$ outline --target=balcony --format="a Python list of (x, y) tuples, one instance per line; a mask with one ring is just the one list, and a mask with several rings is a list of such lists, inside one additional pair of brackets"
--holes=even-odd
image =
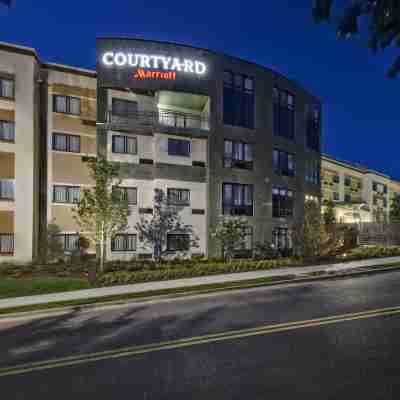
[(14, 234), (8, 233), (10, 234), (0, 234), (0, 254), (13, 254), (14, 252)]
[(14, 201), (15, 195), (15, 184), (14, 180), (4, 179), (0, 181), (0, 200), (10, 201)]
[(235, 158), (225, 156), (224, 159), (224, 167), (227, 168), (235, 168), (240, 169), (253, 170), (253, 161), (235, 159)]
[(223, 207), (223, 215), (242, 216), (253, 216), (253, 206), (251, 205), (238, 205), (224, 204)]

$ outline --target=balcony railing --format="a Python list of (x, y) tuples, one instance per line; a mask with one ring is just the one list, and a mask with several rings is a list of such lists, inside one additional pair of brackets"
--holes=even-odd
[(108, 123), (112, 129), (120, 129), (127, 130), (144, 128), (167, 127), (182, 129), (209, 131), (209, 117), (206, 113), (201, 115), (192, 113), (180, 112), (165, 109), (161, 109), (157, 111), (139, 111), (122, 114), (117, 114), (112, 111), (108, 111)]
[(223, 204), (223, 214), (225, 215), (240, 216), (253, 216), (253, 206), (251, 205), (244, 205), (238, 206), (240, 205)]
[(11, 234), (0, 234), (0, 254), (13, 254), (14, 250), (14, 234), (9, 233)]
[(15, 184), (14, 180), (0, 180), (0, 200), (10, 200), (10, 201), (14, 200), (15, 196)]
[(232, 157), (225, 156), (224, 159), (224, 164), (225, 168), (234, 168), (252, 170), (253, 168), (253, 161), (240, 160), (232, 158)]

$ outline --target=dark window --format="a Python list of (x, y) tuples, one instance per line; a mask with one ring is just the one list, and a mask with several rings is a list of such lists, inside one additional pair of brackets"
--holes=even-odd
[(320, 185), (320, 163), (316, 161), (311, 161), (313, 162), (308, 162), (306, 166), (306, 173), (305, 178), (306, 182), (316, 185)]
[(294, 139), (295, 133), (295, 100), (293, 95), (288, 92), (275, 87), (273, 90), (273, 114), (274, 134), (288, 139)]
[(112, 114), (116, 116), (125, 117), (135, 117), (137, 114), (138, 108), (138, 104), (136, 101), (132, 101), (121, 99), (112, 98)]
[(273, 188), (272, 192), (273, 208), (273, 217), (277, 218), (281, 218), (292, 217), (294, 213), (294, 192), (291, 190), (279, 188)]
[(190, 247), (190, 236), (187, 234), (168, 234), (167, 237), (167, 251), (188, 251)]
[(339, 201), (340, 197), (339, 193), (337, 192), (333, 192), (333, 200), (335, 201)]
[(121, 196), (121, 200), (125, 201), (130, 205), (137, 205), (137, 188), (133, 187), (124, 187), (118, 186), (120, 187), (113, 187), (113, 191), (120, 196)]
[(229, 71), (224, 71), (224, 78), (223, 108), (224, 116), (224, 124), (245, 127), (252, 129), (254, 128), (254, 111), (255, 105), (254, 86), (254, 82), (252, 78), (239, 74), (235, 74)]
[(307, 113), (307, 128), (306, 141), (307, 147), (311, 149), (316, 151), (320, 151), (320, 130), (321, 132), (320, 123), (320, 110), (319, 106), (314, 105), (312, 106), (308, 106)]
[(385, 198), (383, 198), (383, 207), (386, 208), (387, 206), (387, 199)]
[(14, 234), (8, 233), (1, 233), (0, 236), (0, 254), (12, 254), (14, 251)]
[(333, 178), (333, 182), (336, 183), (340, 183), (340, 176), (338, 175), (334, 175)]
[(294, 177), (295, 173), (295, 164), (294, 155), (285, 151), (275, 149), (273, 152), (273, 163), (275, 172), (287, 176)]
[(378, 197), (374, 196), (373, 199), (373, 205), (377, 205), (378, 203)]
[(135, 137), (124, 136), (118, 135), (113, 135), (112, 138), (112, 152), (114, 153), (125, 154), (129, 154), (136, 155), (137, 153), (137, 138)]
[(377, 191), (378, 190), (378, 186), (377, 182), (373, 182), (372, 187), (373, 185), (373, 191)]
[(387, 185), (383, 185), (383, 193), (386, 194), (387, 194), (388, 190), (388, 189)]
[(0, 181), (0, 199), (3, 200), (14, 200), (15, 196), (15, 184), (14, 180), (8, 179), (3, 179), (1, 180)]
[(168, 141), (168, 154), (174, 156), (179, 156), (190, 157), (191, 149), (191, 142), (187, 140), (173, 139), (169, 138)]
[(167, 194), (168, 204), (175, 205), (186, 206), (190, 206), (190, 190), (184, 189), (178, 189), (171, 188), (167, 189)]
[(81, 103), (80, 98), (76, 97), (60, 95), (54, 95), (53, 98), (53, 109), (55, 112), (68, 114), (75, 115), (80, 115), (81, 113)]
[(114, 236), (114, 237), (111, 241), (111, 250), (114, 252), (132, 252), (136, 251), (137, 245), (137, 235), (135, 234), (118, 234)]
[(345, 194), (344, 199), (345, 202), (347, 203), (351, 203), (352, 201), (352, 199), (351, 194)]
[(53, 188), (53, 202), (56, 203), (75, 203), (79, 202), (80, 198), (80, 187), (72, 186), (68, 186), (54, 185)]
[(253, 185), (230, 183), (223, 183), (223, 214), (234, 215), (240, 215), (253, 216)]
[(68, 152), (80, 153), (80, 136), (72, 135), (57, 133), (53, 133), (53, 150)]
[(347, 186), (351, 186), (351, 177), (347, 176), (346, 175), (344, 183), (346, 187)]
[(14, 141), (15, 139), (15, 123), (11, 121), (0, 121), (0, 140), (10, 141)]
[(14, 80), (10, 79), (8, 79), (0, 78), (0, 97), (11, 98), (11, 99), (14, 98), (15, 87)]
[(273, 243), (276, 249), (283, 250), (291, 249), (292, 247), (290, 232), (288, 228), (287, 228), (278, 227), (274, 229), (272, 234), (273, 238)]
[(224, 167), (229, 168), (239, 168), (253, 170), (253, 145), (251, 144), (236, 141), (224, 140)]
[(79, 250), (79, 234), (59, 234), (55, 235), (61, 242), (63, 248), (65, 252), (73, 252)]

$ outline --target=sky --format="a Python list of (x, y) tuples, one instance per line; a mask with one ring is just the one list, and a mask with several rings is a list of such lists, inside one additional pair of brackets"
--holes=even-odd
[(360, 163), (400, 180), (399, 150), (400, 146), (400, 110), (399, 101), (400, 77), (392, 81), (384, 76), (396, 54), (394, 50), (376, 55), (367, 50), (365, 37), (359, 37), (352, 40), (339, 40), (336, 36), (333, 24), (314, 25), (311, 16), (312, 0), (249, 0), (245, 1), (205, 0), (198, 2), (178, 0), (153, 0), (149, 1), (127, 0), (71, 0), (67, 1), (33, 0), (15, 0), (12, 8), (0, 7), (0, 40), (36, 48), (41, 58), (46, 61), (95, 69), (95, 37), (100, 36), (114, 36), (131, 37), (178, 42), (219, 51), (250, 60), (273, 69), (298, 82), (323, 101), (323, 151), (337, 158)]

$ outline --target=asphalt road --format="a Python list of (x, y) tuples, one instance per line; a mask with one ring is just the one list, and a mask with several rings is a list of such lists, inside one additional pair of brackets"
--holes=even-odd
[[(264, 399), (288, 399), (292, 397), (299, 399), (397, 399), (400, 395), (400, 308), (388, 316), (379, 311), (365, 318), (353, 313), (400, 306), (400, 272), (392, 272), (368, 277), (246, 290), (236, 292), (151, 303), (135, 304), (119, 308), (88, 312), (78, 311), (62, 316), (13, 321), (0, 321), (0, 393), (2, 399), (109, 399), (116, 398), (143, 399)], [(322, 320), (296, 324), (278, 329), (274, 325), (322, 318)], [(335, 318), (328, 323), (325, 318), (344, 314), (353, 316)], [(15, 367), (12, 375), (7, 375), (10, 367)]]

